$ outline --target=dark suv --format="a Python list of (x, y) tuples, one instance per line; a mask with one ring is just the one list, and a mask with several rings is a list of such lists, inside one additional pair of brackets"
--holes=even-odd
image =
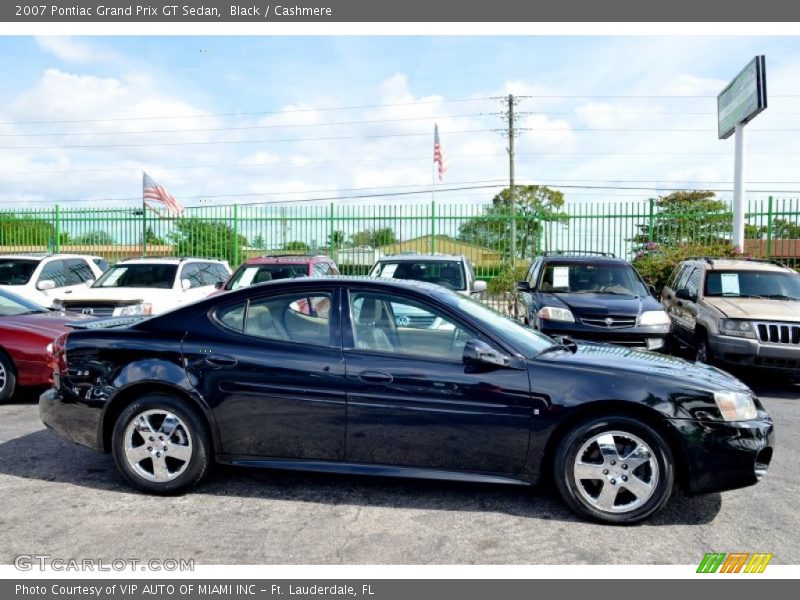
[(296, 255), (276, 255), (274, 256), (260, 256), (248, 260), (238, 267), (221, 289), (226, 290), (233, 290), (254, 284), (268, 281), (306, 276), (335, 276), (340, 274), (337, 265), (331, 258), (321, 255), (314, 256)]
[(670, 330), (670, 319), (655, 296), (653, 289), (648, 287), (635, 269), (626, 261), (608, 253), (566, 252), (562, 253), (545, 253), (534, 260), (526, 275), (526, 279), (518, 284), (525, 306), (524, 319), (530, 326), (549, 335), (567, 336), (571, 338), (599, 341), (654, 350), (663, 350)]

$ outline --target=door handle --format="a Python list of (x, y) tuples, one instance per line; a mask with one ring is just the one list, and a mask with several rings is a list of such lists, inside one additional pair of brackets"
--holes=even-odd
[(359, 374), (359, 378), (364, 381), (368, 382), (379, 383), (390, 383), (393, 381), (393, 377), (388, 373), (377, 371), (364, 371)]
[(230, 356), (224, 355), (210, 355), (205, 357), (206, 362), (212, 365), (219, 367), (230, 367), (235, 366), (238, 362), (236, 358)]

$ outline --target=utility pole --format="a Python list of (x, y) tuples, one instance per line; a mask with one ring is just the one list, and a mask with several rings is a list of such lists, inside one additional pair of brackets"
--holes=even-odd
[(516, 206), (514, 175), (515, 159), (515, 148), (514, 144), (515, 132), (515, 117), (514, 112), (515, 100), (513, 94), (508, 94), (508, 132), (509, 144), (507, 149), (509, 157), (509, 187), (511, 207), (511, 238), (510, 242), (512, 271), (516, 266), (516, 239), (517, 235), (516, 218), (517, 213)]

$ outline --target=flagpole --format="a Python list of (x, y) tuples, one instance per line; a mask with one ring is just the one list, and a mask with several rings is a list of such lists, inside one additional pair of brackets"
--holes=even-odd
[(147, 211), (146, 203), (144, 195), (144, 171), (143, 174), (143, 182), (142, 191), (143, 195), (142, 200), (142, 256), (146, 256), (146, 242), (147, 244), (146, 235), (146, 209)]
[(436, 176), (436, 164), (435, 160), (432, 164), (432, 190), (431, 213), (431, 236), (430, 253), (435, 254), (436, 241), (435, 238), (436, 234), (435, 227), (436, 222), (435, 219), (435, 198)]

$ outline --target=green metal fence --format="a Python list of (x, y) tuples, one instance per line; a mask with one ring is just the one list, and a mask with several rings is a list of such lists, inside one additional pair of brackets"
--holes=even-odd
[[(408, 252), (464, 254), (470, 258), (480, 278), (493, 278), (512, 263), (509, 244), (512, 216), (509, 211), (488, 205), (470, 204), (405, 204), (251, 205), (204, 206), (188, 208), (180, 218), (138, 208), (94, 208), (0, 209), (0, 253), (54, 251), (98, 254), (112, 261), (131, 256), (198, 256), (224, 258), (234, 266), (253, 256), (274, 253), (318, 253), (333, 256), (346, 273), (365, 273), (381, 255)], [(573, 250), (610, 252), (629, 259), (653, 244), (714, 243), (731, 239), (732, 217), (728, 206), (723, 203), (697, 211), (667, 211), (656, 199), (631, 202), (566, 203), (556, 215), (547, 210), (548, 219), (540, 217), (536, 210), (521, 210), (517, 217), (517, 254), (513, 262), (523, 265), (540, 252)], [(750, 201), (747, 213), (747, 240), (743, 251), (754, 256), (776, 258), (797, 265), (800, 252), (800, 199), (770, 199)]]

